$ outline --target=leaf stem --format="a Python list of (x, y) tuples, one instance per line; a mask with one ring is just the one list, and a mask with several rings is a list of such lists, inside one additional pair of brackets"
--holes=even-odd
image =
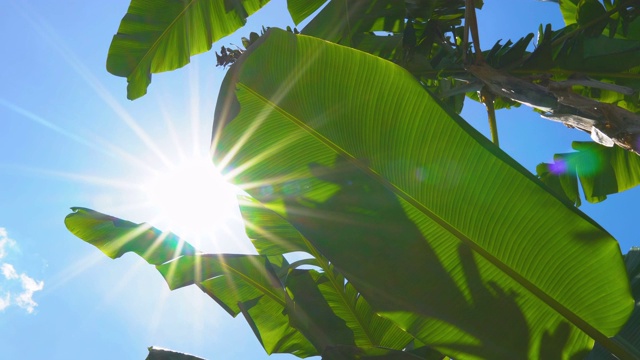
[(480, 100), (485, 106), (487, 110), (490, 131), (491, 135), (491, 139), (494, 144), (499, 147), (499, 142), (497, 126), (494, 104), (495, 97), (494, 94), (485, 87), (483, 87), (480, 92)]
[(463, 62), (466, 64), (467, 60), (466, 56), (469, 42), (469, 33), (471, 33), (474, 48), (474, 52), (476, 56), (474, 60), (476, 63), (484, 61), (480, 45), (477, 23), (476, 13), (474, 0), (465, 0), (465, 22), (464, 26), (463, 49)]

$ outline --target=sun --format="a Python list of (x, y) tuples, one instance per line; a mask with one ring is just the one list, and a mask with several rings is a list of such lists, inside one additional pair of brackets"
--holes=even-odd
[(148, 202), (156, 216), (153, 223), (156, 227), (173, 232), (195, 245), (199, 240), (215, 238), (215, 234), (232, 217), (237, 204), (236, 197), (237, 189), (224, 180), (209, 158), (202, 156), (187, 159), (172, 165), (165, 170), (156, 172), (142, 186)]

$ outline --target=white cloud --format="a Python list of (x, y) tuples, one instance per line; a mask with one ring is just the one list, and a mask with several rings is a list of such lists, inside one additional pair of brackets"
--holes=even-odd
[(4, 295), (6, 296), (0, 297), (0, 311), (4, 310), (6, 308), (11, 304), (10, 299), (10, 295), (11, 294), (7, 293)]
[(12, 265), (7, 263), (4, 263), (0, 266), (0, 270), (4, 276), (7, 280), (17, 279), (19, 277), (15, 269)]
[(9, 248), (15, 246), (15, 241), (9, 238), (6, 229), (2, 227), (0, 227), (0, 259), (1, 259), (6, 256), (7, 251), (5, 247)]
[[(0, 277), (0, 289), (5, 288), (10, 289), (0, 293), (0, 312), (12, 305), (15, 305), (26, 310), (29, 313), (33, 313), (37, 304), (33, 299), (34, 292), (41, 291), (44, 287), (44, 281), (36, 281), (25, 273), (18, 273), (12, 264), (4, 262), (0, 264), (0, 272), (6, 280), (2, 281)], [(8, 249), (15, 247), (15, 241), (9, 238), (5, 228), (0, 227), (0, 259), (6, 256)]]
[(44, 287), (44, 281), (36, 281), (30, 277), (22, 273), (20, 276), (23, 292), (18, 295), (15, 299), (18, 306), (24, 309), (29, 313), (32, 313), (37, 304), (32, 297), (34, 292), (42, 290)]

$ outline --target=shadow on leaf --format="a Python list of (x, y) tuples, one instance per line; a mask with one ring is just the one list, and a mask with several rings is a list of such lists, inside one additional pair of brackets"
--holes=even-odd
[(446, 252), (436, 253), (421, 231), (418, 224), (410, 219), (400, 199), (384, 185), (364, 170), (363, 162), (339, 157), (333, 167), (316, 164), (309, 164), (312, 176), (338, 186), (338, 190), (324, 202), (315, 202), (305, 198), (303, 192), (280, 194), (285, 204), (286, 218), (324, 256), (345, 276), (378, 313), (394, 321), (419, 340), (449, 355), (461, 358), (469, 356), (490, 359), (516, 359), (527, 358), (532, 354), (531, 347), (539, 347), (539, 352), (547, 358), (561, 358), (572, 328), (564, 321), (558, 328), (545, 335), (541, 343), (533, 342), (527, 320), (517, 301), (520, 294), (514, 289), (506, 290), (496, 282), (484, 280), (472, 251), (469, 247), (460, 242), (449, 245)]

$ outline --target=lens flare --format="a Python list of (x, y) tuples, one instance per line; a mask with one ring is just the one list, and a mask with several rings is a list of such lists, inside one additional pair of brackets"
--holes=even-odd
[(554, 163), (549, 164), (548, 170), (554, 175), (561, 175), (566, 173), (567, 171), (567, 162), (561, 159), (554, 161)]

